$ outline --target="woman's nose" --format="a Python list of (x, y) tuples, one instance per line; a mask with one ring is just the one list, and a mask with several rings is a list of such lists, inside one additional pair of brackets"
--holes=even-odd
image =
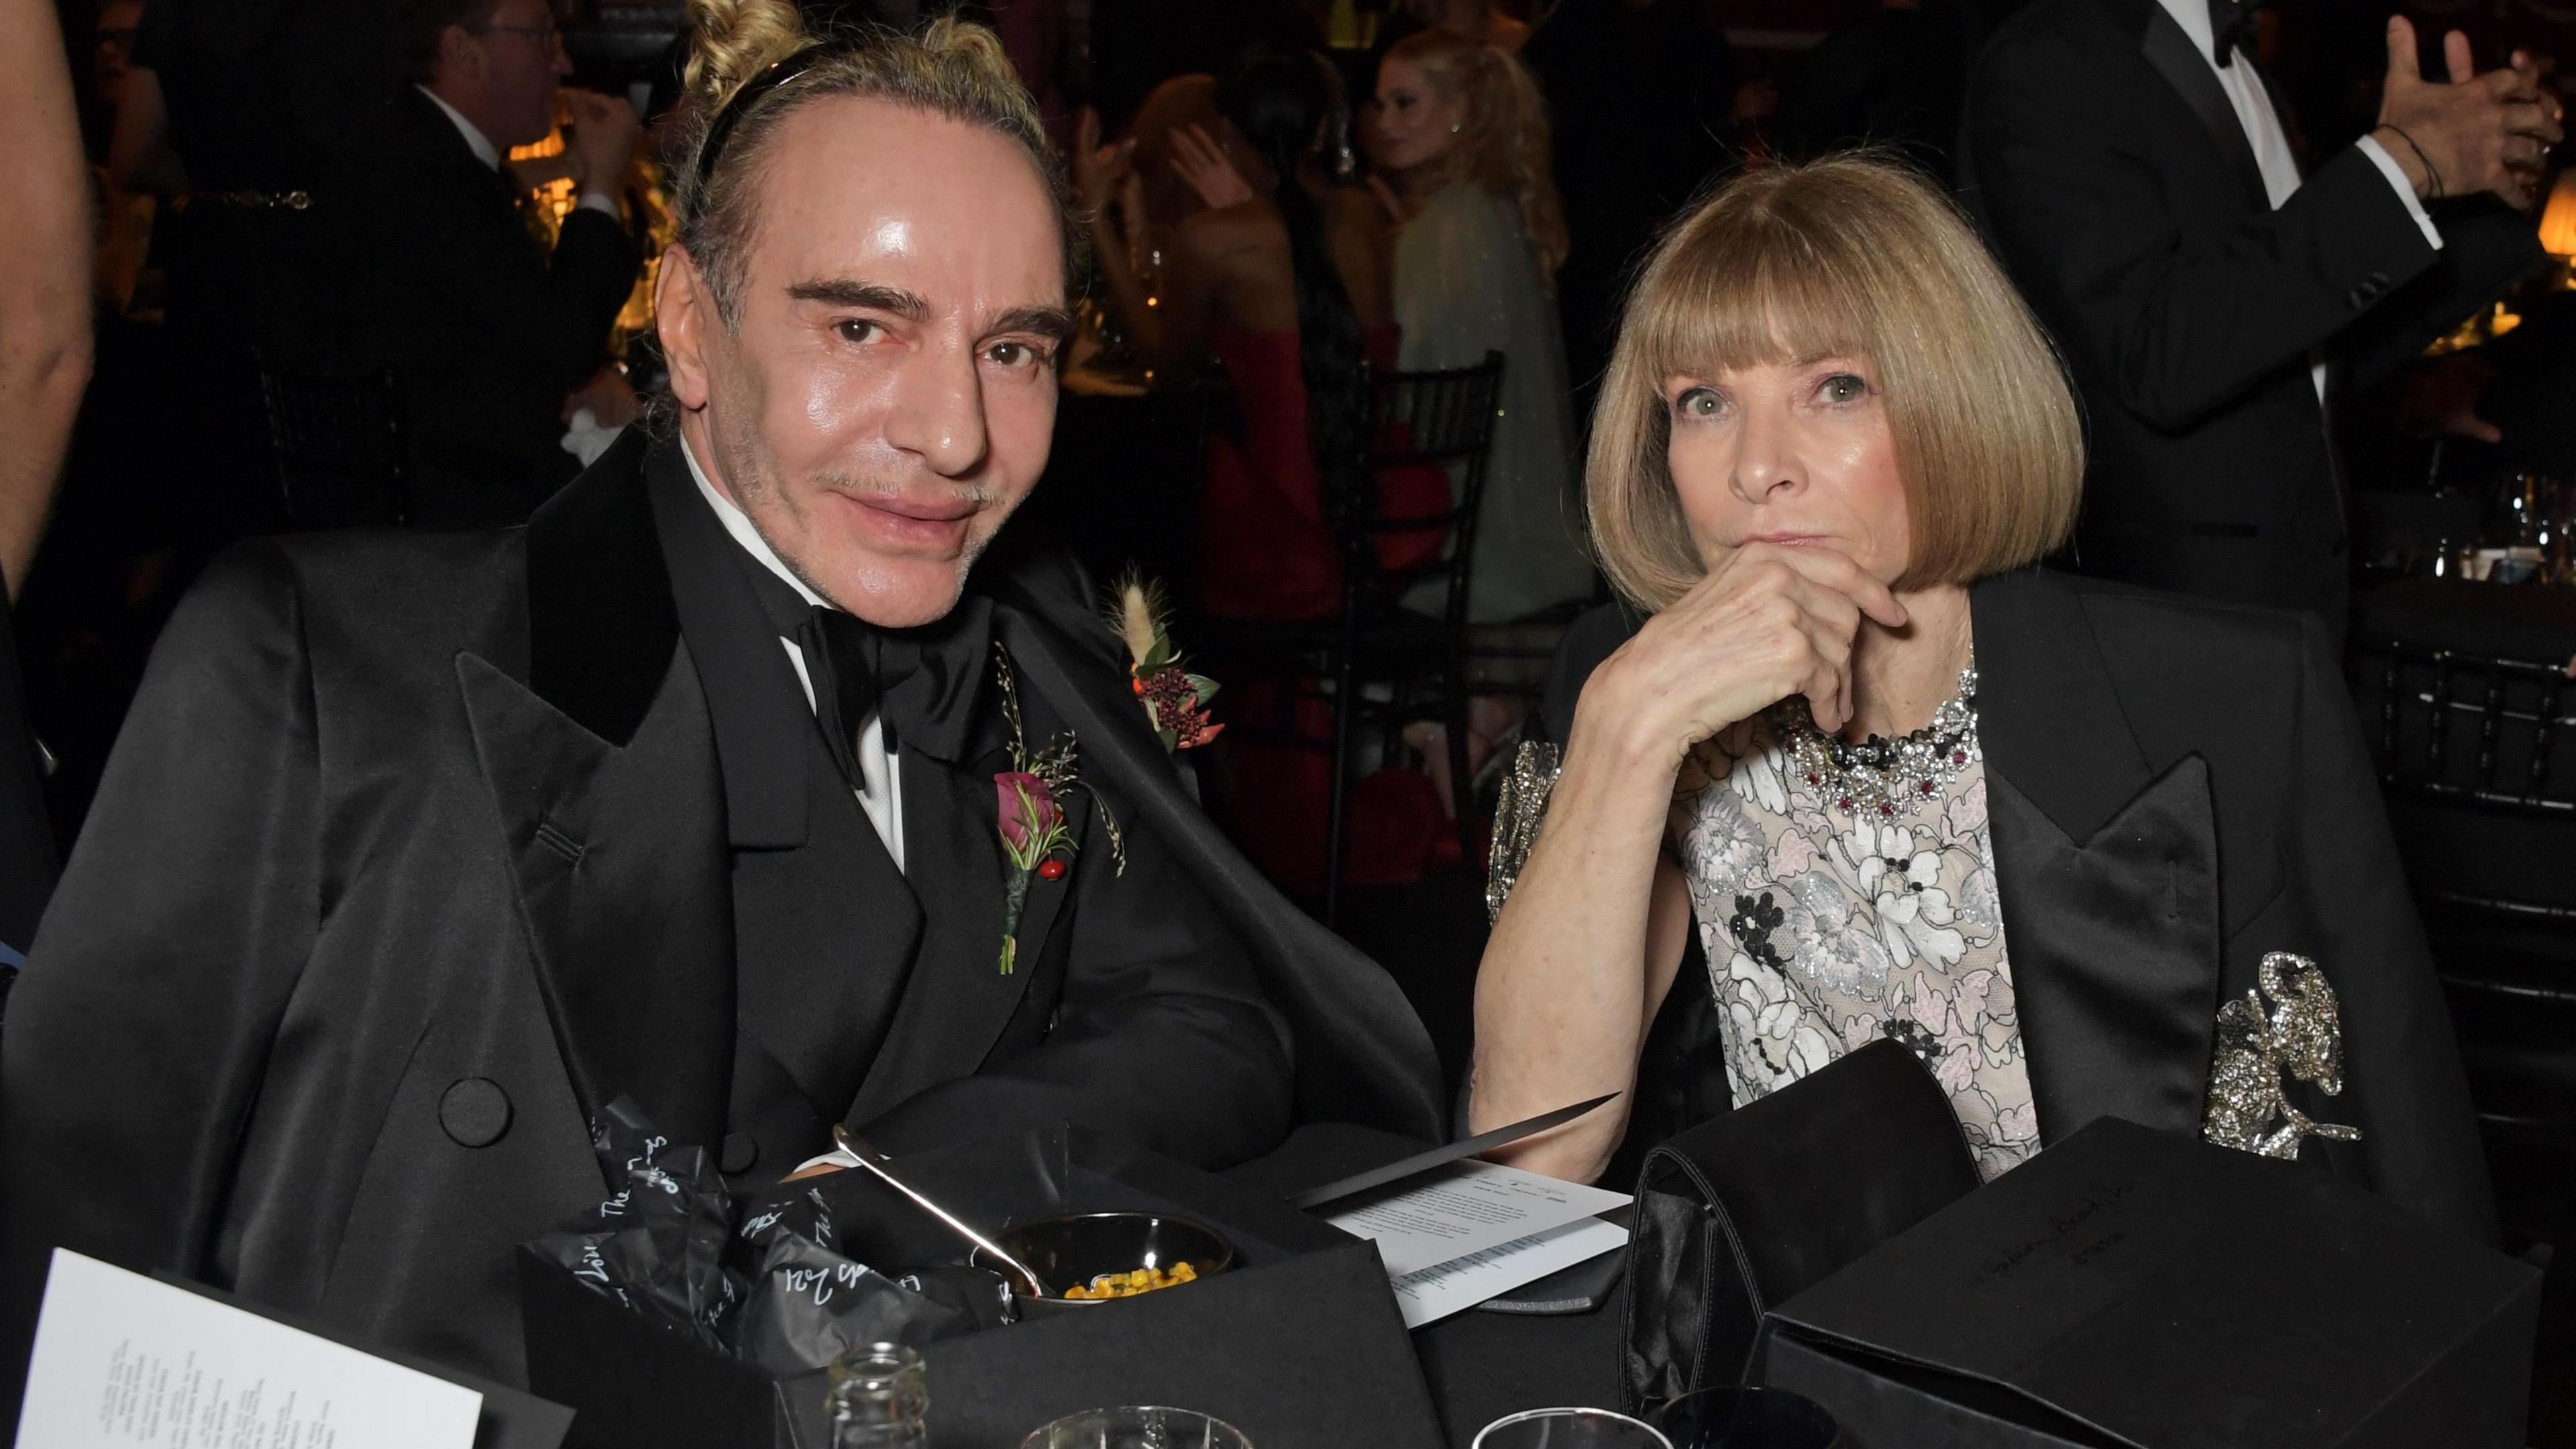
[(1755, 411), (1747, 415), (1742, 435), (1742, 443), (1729, 478), (1731, 490), (1748, 505), (1774, 501), (1805, 486), (1806, 470), (1798, 443), (1798, 430), (1790, 421)]

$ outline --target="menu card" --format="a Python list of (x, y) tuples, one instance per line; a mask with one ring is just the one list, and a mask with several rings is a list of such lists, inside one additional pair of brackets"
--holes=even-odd
[(1411, 1178), (1403, 1189), (1354, 1199), (1326, 1217), (1334, 1226), (1377, 1243), (1409, 1329), (1452, 1314), (1625, 1244), (1628, 1232), (1595, 1216), (1627, 1205), (1629, 1196), (1483, 1161), (1465, 1160)]
[(17, 1433), (18, 1444), (62, 1449), (472, 1449), (483, 1401), (479, 1392), (64, 1249), (52, 1257)]

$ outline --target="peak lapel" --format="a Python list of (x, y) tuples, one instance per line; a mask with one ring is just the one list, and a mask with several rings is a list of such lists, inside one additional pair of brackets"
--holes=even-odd
[(640, 480), (641, 440), (628, 439), (540, 511), (529, 527), (529, 679), (524, 683), (499, 664), (468, 653), (457, 657), (458, 684), (514, 869), (522, 917), (558, 1044), (585, 1109), (594, 1117), (617, 1094), (632, 1094), (677, 1141), (713, 1143), (722, 1135), (733, 1039), (732, 948), (722, 796), (704, 696), (683, 650)]
[(2007, 949), (2043, 1138), (2050, 1143), (2105, 1113), (2170, 1130), (2191, 1130), (2199, 1119), (2221, 964), (2216, 832), (2206, 764), (2194, 754), (2153, 775), (2127, 720), (2077, 591), (2056, 575), (2034, 570), (1983, 582), (1972, 592), (1990, 823)]

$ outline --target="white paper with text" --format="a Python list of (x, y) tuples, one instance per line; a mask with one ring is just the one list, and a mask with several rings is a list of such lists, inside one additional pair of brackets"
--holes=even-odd
[(16, 1442), (29, 1449), (472, 1449), (481, 1409), (480, 1393), (177, 1287), (59, 1248), (52, 1258)]
[(1625, 1245), (1630, 1235), (1628, 1229), (1590, 1217), (1532, 1236), (1470, 1254), (1393, 1280), (1392, 1286), (1408, 1330), (1467, 1309)]
[(1401, 1277), (1623, 1206), (1631, 1199), (1626, 1195), (1477, 1160), (1465, 1160), (1428, 1172), (1400, 1192), (1370, 1197), (1328, 1216), (1334, 1226), (1377, 1243), (1391, 1278)]

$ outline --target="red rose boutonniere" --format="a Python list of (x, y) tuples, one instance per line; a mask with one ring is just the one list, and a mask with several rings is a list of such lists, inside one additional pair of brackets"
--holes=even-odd
[[(1005, 863), (1005, 912), (998, 970), (1006, 976), (1015, 970), (1016, 938), (1032, 880), (1058, 880), (1066, 874), (1078, 847), (1066, 825), (1062, 799), (1067, 790), (1091, 788), (1079, 778), (1076, 741), (1066, 734), (1038, 752), (1028, 748), (1009, 658), (996, 643), (994, 650), (996, 678), (1011, 738), (1009, 747), (1014, 769), (995, 773), (998, 826)], [(1093, 792), (1117, 873), (1123, 875), (1125, 862), (1123, 837), (1113, 816)]]
[(1131, 661), (1131, 687), (1144, 705), (1150, 723), (1169, 752), (1198, 747), (1214, 741), (1225, 726), (1211, 721), (1208, 706), (1221, 686), (1208, 677), (1188, 672), (1169, 635), (1167, 608), (1159, 587), (1146, 582), (1132, 570), (1117, 583), (1110, 622), (1125, 644)]

